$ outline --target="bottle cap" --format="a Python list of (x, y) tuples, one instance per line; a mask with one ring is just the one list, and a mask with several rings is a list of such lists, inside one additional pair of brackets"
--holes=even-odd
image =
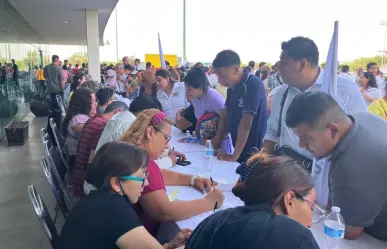
[(340, 207), (334, 206), (332, 208), (332, 212), (336, 212), (339, 213), (341, 211)]

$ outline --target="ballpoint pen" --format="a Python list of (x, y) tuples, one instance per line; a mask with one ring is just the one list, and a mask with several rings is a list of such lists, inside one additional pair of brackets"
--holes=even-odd
[[(212, 178), (211, 176), (210, 178), (212, 186), (213, 187), (215, 188), (213, 179)], [(214, 212), (215, 212), (217, 208), (217, 204), (218, 204), (216, 201), (214, 208)]]

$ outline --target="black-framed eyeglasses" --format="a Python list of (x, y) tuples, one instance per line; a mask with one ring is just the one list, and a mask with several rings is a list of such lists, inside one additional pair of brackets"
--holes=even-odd
[(160, 129), (156, 127), (154, 127), (154, 129), (162, 133), (163, 133), (164, 137), (166, 141), (166, 144), (168, 144), (171, 139), (171, 135), (170, 135), (166, 133)]

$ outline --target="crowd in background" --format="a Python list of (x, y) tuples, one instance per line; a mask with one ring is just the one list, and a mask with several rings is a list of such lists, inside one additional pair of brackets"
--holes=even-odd
[[(319, 53), (316, 44), (309, 38), (295, 37), (281, 44), (280, 60), (269, 69), (263, 61), (257, 66), (252, 60), (246, 67), (242, 67), (240, 57), (234, 50), (224, 50), (218, 53), (211, 66), (205, 67), (201, 62), (188, 67), (172, 67), (166, 61), (166, 68), (156, 68), (147, 62), (144, 68), (138, 58), (132, 66), (126, 56), (119, 65), (101, 65), (101, 78), (94, 82), (87, 73), (87, 64), (73, 67), (66, 60), (62, 63), (55, 54), (51, 64), (37, 70), (36, 75), (41, 88), (50, 95), (50, 118), (54, 119), (65, 141), (73, 194), (80, 200), (67, 219), (61, 233), (59, 248), (176, 248), (187, 243), (185, 248), (232, 248), (226, 245), (250, 242), (245, 248), (319, 248), (308, 227), (312, 226), (314, 211), (333, 206), (340, 206), (346, 223), (345, 238), (357, 239), (363, 231), (379, 239), (386, 240), (387, 218), (387, 200), (384, 196), (387, 172), (385, 168), (387, 141), (379, 132), (387, 129), (387, 113), (386, 84), (375, 62), (368, 64), (366, 73), (359, 68), (353, 76), (348, 73), (348, 67), (344, 65), (337, 79), (337, 96), (332, 97), (320, 91), (325, 72), (319, 67)], [(215, 188), (209, 179), (194, 175), (177, 173), (169, 169), (185, 155), (170, 147), (171, 130), (176, 128), (184, 132), (195, 132), (203, 145), (210, 139), (219, 160), (241, 163), (238, 170), (240, 178), (232, 190), (246, 205), (215, 213), (200, 224), (195, 231), (183, 230), (171, 242), (156, 240), (161, 223), (186, 219), (222, 206), (224, 198), (222, 191)], [(190, 186), (206, 194), (203, 198), (190, 201), (170, 201), (165, 190), (166, 185)], [(320, 168), (319, 161), (328, 166)]]

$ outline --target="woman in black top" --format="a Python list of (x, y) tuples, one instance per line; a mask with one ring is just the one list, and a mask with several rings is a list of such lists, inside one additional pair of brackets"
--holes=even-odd
[(319, 248), (309, 228), (312, 224), (312, 211), (315, 207), (316, 192), (313, 186), (313, 179), (301, 166), (291, 159), (282, 157), (268, 157), (257, 153), (244, 164), (238, 167), (237, 173), (241, 175), (239, 182), (233, 188), (233, 193), (243, 201), (246, 206), (233, 208), (218, 212), (204, 220), (194, 231), (185, 248), (190, 249), (242, 249), (314, 249)]
[(131, 205), (137, 202), (144, 187), (148, 184), (147, 177), (147, 168), (149, 157), (147, 152), (132, 145), (122, 142), (108, 143), (101, 147), (88, 168), (88, 174), (92, 174), (95, 180), (99, 182), (102, 187), (98, 190), (93, 192), (75, 206), (66, 220), (57, 247), (59, 249), (81, 249), (90, 248), (97, 249), (120, 248), (131, 249), (176, 248), (184, 244), (185, 240), (189, 237), (190, 231), (184, 230), (172, 241), (162, 246), (146, 231)]

